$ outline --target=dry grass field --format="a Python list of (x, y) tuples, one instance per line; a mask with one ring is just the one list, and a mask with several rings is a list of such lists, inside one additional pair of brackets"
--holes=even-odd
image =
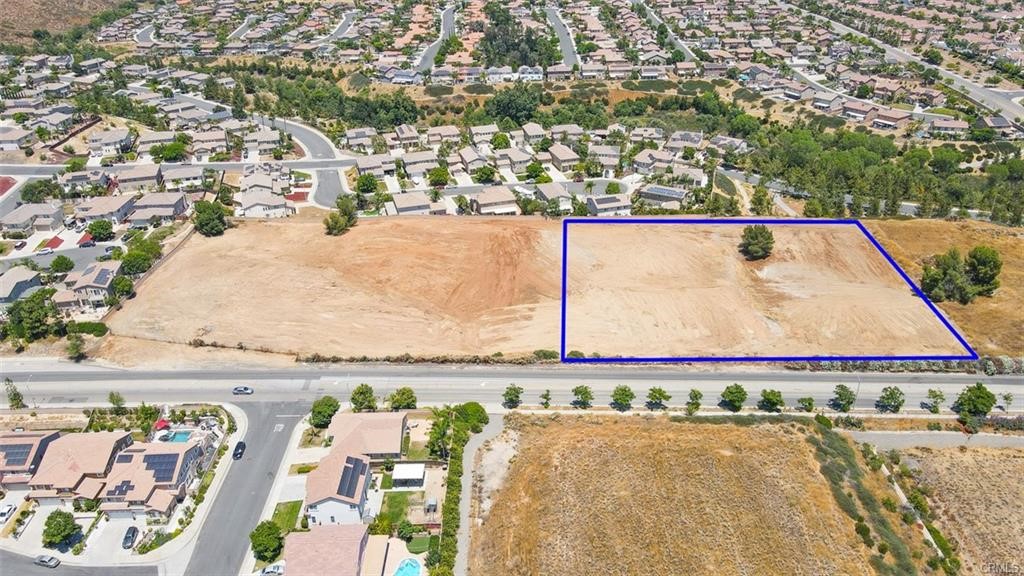
[(0, 5), (0, 31), (7, 41), (24, 42), (30, 40), (32, 30), (43, 29), (53, 32), (62, 32), (75, 26), (86, 24), (97, 12), (117, 6), (118, 0), (77, 0), (73, 2), (66, 0), (4, 0)]
[(965, 574), (980, 574), (991, 573), (984, 565), (1016, 566), (1020, 569), (1024, 560), (1024, 509), (1021, 505), (1024, 500), (1024, 449), (996, 449), (976, 448), (963, 450), (950, 448), (938, 450), (918, 449), (904, 453), (920, 465), (922, 483), (934, 490), (929, 499), (933, 513), (937, 516), (936, 524), (949, 541), (959, 543), (958, 553), (963, 563)]
[[(522, 354), (558, 347), (560, 315), (561, 223), (535, 218), (465, 218), (415, 217), (366, 219), (342, 237), (326, 237), (317, 210), (284, 221), (243, 223), (217, 239), (195, 235), (141, 284), (137, 295), (107, 319), (117, 337), (181, 344), (198, 339), (208, 344), (301, 355), (319, 354), (344, 357)], [(568, 349), (610, 355), (742, 355), (960, 353), (953, 339), (855, 228), (777, 226), (775, 254), (767, 261), (747, 263), (736, 250), (741, 227), (720, 226), (701, 230), (680, 226), (617, 226), (576, 226), (570, 236)], [(117, 362), (117, 348), (105, 347), (99, 354)]]
[(923, 260), (956, 246), (964, 255), (973, 247), (980, 244), (990, 245), (999, 251), (1003, 260), (1000, 289), (990, 298), (981, 296), (967, 306), (952, 302), (943, 302), (938, 305), (952, 320), (980, 355), (994, 355), (1024, 356), (1024, 307), (1020, 306), (1024, 299), (1024, 230), (971, 221), (953, 222), (930, 220), (883, 220), (879, 221), (865, 221), (866, 225), (910, 276), (919, 284)]
[(749, 263), (738, 251), (743, 225), (604, 225), (576, 224), (569, 227), (566, 346), (569, 351), (638, 357), (692, 356), (888, 355), (965, 354), (964, 350), (856, 227), (850, 226), (774, 225), (775, 249), (768, 259)]
[[(875, 574), (870, 553), (854, 532), (854, 521), (837, 504), (807, 436), (811, 431), (800, 424), (762, 424), (749, 428), (731, 424), (679, 423), (663, 418), (598, 417), (558, 418), (514, 416), (508, 426), (518, 429), (517, 449), (502, 486), (494, 495), (483, 495), (489, 510), (471, 532), (470, 574), (515, 576), (582, 573), (616, 575), (740, 574), (755, 575)], [(504, 474), (501, 470), (477, 470), (478, 478)]]

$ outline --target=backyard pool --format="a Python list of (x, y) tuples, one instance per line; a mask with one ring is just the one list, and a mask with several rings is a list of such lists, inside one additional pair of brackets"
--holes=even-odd
[(191, 435), (191, 431), (174, 431), (166, 441), (171, 442), (184, 442), (188, 441)]
[(395, 576), (420, 576), (421, 572), (421, 567), (419, 561), (414, 558), (407, 558), (400, 563), (394, 575)]

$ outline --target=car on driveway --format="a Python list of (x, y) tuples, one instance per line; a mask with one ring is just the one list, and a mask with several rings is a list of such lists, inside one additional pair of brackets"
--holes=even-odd
[(122, 548), (128, 550), (134, 547), (135, 542), (138, 534), (138, 529), (134, 526), (130, 526), (126, 531), (122, 541)]
[(19, 240), (21, 241), (17, 241), (14, 245), (14, 249), (19, 250), (23, 249), (27, 244), (27, 242), (23, 240)]
[(254, 393), (254, 389), (250, 387), (246, 386), (238, 386), (233, 388), (232, 393), (235, 395), (251, 395)]
[(246, 445), (244, 441), (240, 441), (236, 443), (233, 452), (233, 460), (240, 460), (243, 456), (246, 449)]
[(261, 576), (282, 576), (285, 574), (283, 566), (279, 564), (275, 564), (266, 567), (260, 572)]
[(46, 255), (53, 254), (54, 252), (53, 248), (47, 247), (42, 249), (37, 252), (37, 255)]
[(55, 568), (61, 564), (60, 560), (55, 557), (47, 555), (41, 555), (36, 557), (33, 561), (34, 564), (48, 568)]
[(8, 504), (0, 507), (0, 526), (9, 519), (15, 510), (17, 508), (12, 504)]

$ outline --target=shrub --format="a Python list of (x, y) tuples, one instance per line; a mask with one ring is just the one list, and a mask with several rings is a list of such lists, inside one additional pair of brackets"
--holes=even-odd
[(283, 547), (283, 538), (279, 526), (271, 520), (267, 520), (260, 523), (250, 534), (250, 540), (253, 551), (257, 559), (267, 562), (270, 562), (277, 558)]
[(827, 417), (822, 414), (815, 414), (814, 419), (818, 424), (825, 428), (829, 430), (833, 428), (833, 424), (831, 420)]
[(109, 328), (102, 322), (69, 322), (67, 326), (67, 330), (69, 334), (87, 334), (98, 337), (101, 337), (107, 334)]

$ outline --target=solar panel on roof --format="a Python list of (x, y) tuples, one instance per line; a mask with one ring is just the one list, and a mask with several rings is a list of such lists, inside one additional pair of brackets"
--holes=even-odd
[(96, 283), (101, 285), (105, 285), (110, 275), (110, 269), (101, 269), (96, 276)]
[(346, 463), (338, 487), (338, 494), (347, 498), (354, 498), (359, 479), (366, 472), (366, 463), (358, 458), (350, 456), (346, 458)]
[(0, 453), (3, 453), (5, 461), (8, 466), (21, 466), (26, 463), (33, 446), (32, 444), (12, 444), (10, 445), (4, 445), (0, 446)]
[(178, 454), (157, 454), (144, 456), (143, 460), (146, 465), (146, 469), (151, 470), (154, 475), (154, 479), (158, 482), (168, 482), (172, 480), (179, 456)]
[(107, 491), (107, 496), (123, 496), (133, 489), (134, 489), (134, 485), (128, 480), (124, 480), (112, 489)]
[(133, 458), (133, 454), (121, 454), (116, 457), (116, 463), (128, 463), (132, 462)]

